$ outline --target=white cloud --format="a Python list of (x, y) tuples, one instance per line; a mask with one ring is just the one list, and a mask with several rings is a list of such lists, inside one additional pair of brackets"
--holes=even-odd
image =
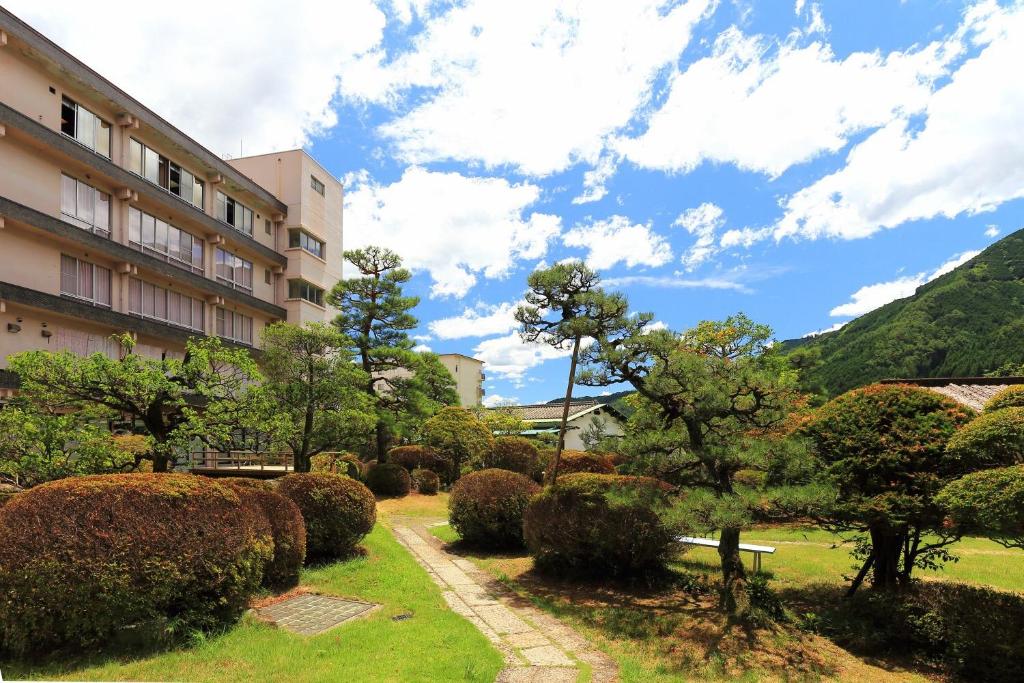
[(376, 48), (381, 42), (386, 16), (369, 0), (352, 0), (342, 3), (294, 2), (286, 6), (271, 0), (256, 0), (244, 4), (182, 0), (170, 6), (162, 3), (132, 3), (130, 9), (113, 3), (71, 3), (54, 0), (15, 0), (3, 3), (10, 10), (175, 125), (217, 153), (237, 156), (241, 139), (245, 155), (302, 146), (312, 135), (336, 125), (337, 117), (330, 104), (337, 91), (339, 77), (359, 55)]
[(399, 180), (389, 185), (366, 182), (348, 190), (345, 201), (346, 246), (384, 245), (401, 254), (409, 268), (428, 270), (433, 282), (432, 296), (463, 296), (477, 281), (478, 275), (488, 278), (502, 278), (510, 274), (518, 259), (539, 259), (546, 253), (549, 241), (560, 232), (560, 218), (550, 214), (526, 213), (526, 209), (537, 201), (541, 189), (530, 183), (512, 184), (507, 179), (468, 177), (456, 172), (434, 172), (418, 167), (409, 167)]
[[(734, 26), (718, 35), (711, 56), (698, 60), (672, 78), (669, 95), (663, 106), (650, 116), (647, 130), (637, 137), (619, 139), (613, 147), (640, 167), (676, 172), (692, 170), (705, 161), (734, 164), (740, 168), (777, 176), (792, 166), (843, 148), (855, 133), (886, 124), (900, 114), (919, 111), (927, 105), (933, 82), (944, 74), (949, 61), (959, 53), (960, 42), (936, 43), (886, 55), (858, 52), (838, 59), (827, 44), (817, 41), (801, 47), (798, 36), (780, 44), (762, 36), (747, 36)], [(824, 30), (819, 14), (811, 19), (813, 30)]]
[(680, 215), (672, 225), (682, 227), (697, 238), (695, 242), (682, 256), (682, 262), (688, 271), (691, 271), (714, 255), (718, 250), (715, 244), (715, 233), (725, 222), (722, 209), (713, 203), (706, 202), (697, 207), (689, 209)]
[(594, 168), (584, 173), (584, 192), (572, 200), (572, 204), (581, 204), (599, 201), (607, 194), (606, 183), (616, 173), (616, 159), (611, 156), (605, 156), (600, 159)]
[(719, 289), (726, 289), (747, 292), (751, 291), (740, 282), (724, 278), (684, 278), (676, 276), (623, 276), (604, 280), (605, 286), (623, 288), (635, 286), (646, 286), (662, 288), (670, 288), (691, 289), (696, 288)]
[(411, 338), (422, 343), (425, 343), (433, 340), (432, 336), (428, 334), (416, 334), (411, 336), (413, 337)]
[(834, 317), (849, 316), (858, 316), (878, 308), (895, 300), (911, 296), (917, 288), (949, 272), (978, 255), (981, 251), (968, 251), (951, 258), (929, 274), (924, 272), (862, 287), (851, 295), (851, 301), (833, 308), (829, 314)]
[(614, 215), (607, 219), (586, 225), (577, 225), (562, 236), (562, 241), (566, 246), (584, 248), (588, 250), (586, 258), (587, 265), (596, 269), (607, 269), (620, 262), (624, 263), (629, 267), (641, 265), (655, 267), (663, 265), (671, 260), (672, 256), (671, 248), (665, 238), (653, 231), (651, 223), (643, 224), (632, 224), (629, 218), (619, 215)]
[(507, 335), (482, 341), (474, 349), (473, 356), (485, 362), (488, 376), (493, 375), (498, 378), (510, 380), (516, 388), (523, 386), (527, 371), (549, 360), (565, 358), (571, 356), (571, 349), (559, 349), (546, 344), (523, 342), (518, 333), (514, 332)]
[(636, 0), (629, 2), (579, 3), (572, 0), (503, 3), (486, 0), (470, 0), (426, 21), (424, 30), (412, 38), (411, 49), (395, 58), (378, 52), (346, 72), (341, 83), (344, 97), (402, 107), (405, 94), (417, 89), (416, 105), (380, 128), (380, 133), (394, 142), (400, 157), (411, 163), (450, 160), (481, 162), (491, 168), (510, 165), (529, 175), (545, 175), (565, 169), (577, 161), (597, 162), (607, 136), (626, 124), (648, 99), (651, 85), (660, 70), (675, 62), (689, 42), (692, 28), (716, 3), (712, 0), (697, 0), (669, 5), (660, 0)]
[(998, 226), (993, 224), (988, 226), (984, 232), (984, 235), (988, 237), (993, 238), (1000, 234), (1000, 230)]
[(420, 344), (413, 347), (412, 351), (419, 353), (431, 352), (432, 350), (430, 346), (426, 344)]
[(1024, 64), (1024, 4), (1002, 10), (986, 2), (967, 13), (964, 26), (971, 29), (974, 41), (984, 45), (979, 55), (967, 61), (926, 102), (923, 128), (903, 116), (884, 126), (850, 151), (844, 167), (792, 195), (783, 202), (784, 214), (772, 231), (777, 240), (787, 236), (858, 238), (914, 220), (987, 212), (1007, 201), (1024, 196), (1024, 98), (1024, 80), (1008, 76)]
[(643, 331), (646, 333), (669, 329), (667, 324), (663, 321), (658, 320), (651, 323), (644, 327)]
[(845, 326), (850, 321), (840, 321), (826, 328), (806, 333), (801, 338), (813, 337), (836, 331)]
[(507, 333), (519, 327), (513, 315), (520, 302), (492, 305), (482, 304), (472, 308), (467, 308), (458, 316), (435, 320), (429, 323), (428, 328), (440, 339), (455, 339), (469, 337), (480, 337)]
[(520, 402), (518, 398), (514, 397), (507, 397), (496, 394), (488, 394), (482, 400), (483, 407), (491, 408), (504, 406), (519, 405)]

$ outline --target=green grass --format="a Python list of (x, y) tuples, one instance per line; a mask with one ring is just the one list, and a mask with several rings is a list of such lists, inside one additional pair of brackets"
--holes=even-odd
[(446, 543), (453, 543), (459, 541), (460, 537), (457, 531), (451, 526), (447, 524), (439, 526), (432, 527), (428, 530), (432, 535)]
[[(58, 678), (80, 680), (121, 680), (256, 681), (493, 681), (504, 660), (475, 626), (449, 610), (435, 584), (388, 531), (378, 525), (364, 542), (367, 556), (303, 572), (302, 583), (315, 591), (378, 603), (383, 606), (364, 619), (354, 620), (317, 637), (303, 637), (246, 619), (223, 635), (210, 637), (196, 646), (138, 658), (112, 658), (81, 665), (32, 668), (5, 665), (0, 667), (7, 678)], [(396, 622), (391, 617), (410, 612), (413, 618)]]

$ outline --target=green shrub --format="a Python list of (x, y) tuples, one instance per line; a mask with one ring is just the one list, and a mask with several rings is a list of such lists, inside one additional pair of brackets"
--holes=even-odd
[(362, 473), (359, 458), (353, 453), (321, 453), (312, 457), (310, 461), (311, 466), (310, 471), (316, 473), (328, 473), (343, 474), (355, 479), (360, 479)]
[(417, 469), (412, 471), (411, 478), (413, 483), (418, 492), (425, 495), (434, 495), (438, 492), (440, 485), (440, 480), (437, 474), (431, 470), (423, 469)]
[(269, 524), (273, 541), (273, 557), (264, 567), (263, 585), (272, 589), (288, 589), (298, 584), (301, 570), (306, 557), (306, 530), (304, 520), (298, 506), (290, 499), (274, 491), (269, 482), (244, 478), (227, 478), (224, 482), (235, 489), (243, 499), (248, 499), (255, 503), (264, 514)]
[(400, 465), (389, 463), (375, 465), (368, 469), (365, 480), (366, 484), (373, 493), (380, 496), (401, 497), (407, 496), (411, 489), (411, 478), (409, 472)]
[(482, 457), (481, 463), (484, 469), (496, 468), (516, 472), (531, 477), (537, 469), (539, 456), (538, 450), (534, 443), (524, 437), (510, 436), (500, 436), (495, 439), (493, 448)]
[(984, 406), (984, 410), (986, 413), (1012, 407), (1024, 407), (1024, 385), (1013, 385), (1007, 387), (994, 395)]
[(629, 575), (660, 568), (678, 549), (675, 532), (662, 516), (668, 505), (669, 485), (652, 478), (576, 473), (560, 477), (555, 485), (547, 487), (532, 499), (524, 515), (525, 540), (539, 570), (558, 573)]
[[(610, 459), (606, 456), (584, 451), (568, 450), (563, 450), (561, 454), (558, 469), (559, 478), (564, 474), (581, 473), (604, 474), (615, 474), (615, 468)], [(550, 470), (553, 460), (548, 462), (548, 470)]]
[(1012, 465), (1024, 462), (1024, 407), (1011, 407), (984, 413), (969, 423), (950, 438), (947, 447), (947, 455), (960, 465), (961, 470), (971, 470)]
[(432, 471), (440, 476), (446, 474), (451, 469), (451, 461), (439, 452), (429, 446), (423, 445), (407, 445), (391, 449), (388, 454), (388, 462), (402, 466), (411, 473), (414, 469), (424, 469)]
[(960, 534), (985, 536), (1008, 546), (1024, 548), (1024, 464), (1012, 467), (991, 469), (972, 473), (947, 485), (937, 497), (937, 502), (947, 510), (952, 524)]
[(306, 550), (307, 560), (336, 558), (348, 555), (373, 527), (376, 521), (376, 502), (371, 492), (362, 483), (341, 474), (292, 473), (280, 479), (277, 488), (277, 492), (291, 499), (301, 511), (306, 527)]
[(258, 587), (273, 546), (270, 527), (261, 509), (231, 488), (202, 477), (179, 474), (129, 474), (88, 476), (51, 482), (26, 491), (0, 510), (0, 647), (17, 654), (98, 647), (128, 637), (149, 645), (198, 631), (221, 627), (237, 619)]
[(540, 490), (537, 484), (522, 474), (499, 469), (487, 469), (465, 475), (456, 482), (452, 489), (448, 504), (450, 522), (465, 542), (493, 548), (521, 547), (523, 543), (523, 514), (532, 496)]

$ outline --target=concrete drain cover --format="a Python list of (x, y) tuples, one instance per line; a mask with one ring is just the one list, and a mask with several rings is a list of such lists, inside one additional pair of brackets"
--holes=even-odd
[(257, 610), (258, 616), (290, 631), (303, 635), (315, 635), (326, 631), (348, 620), (361, 615), (374, 608), (373, 604), (320, 595), (303, 594), (261, 609)]

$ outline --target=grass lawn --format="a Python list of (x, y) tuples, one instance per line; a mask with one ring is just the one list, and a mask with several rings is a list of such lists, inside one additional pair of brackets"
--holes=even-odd
[[(301, 637), (260, 623), (249, 617), (223, 635), (210, 637), (193, 647), (136, 658), (111, 658), (75, 665), (32, 669), (7, 665), (0, 666), (5, 677), (89, 680), (267, 681), (492, 681), (504, 663), (501, 656), (474, 626), (448, 609), (435, 584), (386, 529), (379, 524), (364, 541), (367, 556), (304, 571), (301, 584), (314, 591), (378, 603), (383, 606), (371, 614), (314, 637)], [(391, 617), (411, 612), (412, 618), (396, 622)]]

